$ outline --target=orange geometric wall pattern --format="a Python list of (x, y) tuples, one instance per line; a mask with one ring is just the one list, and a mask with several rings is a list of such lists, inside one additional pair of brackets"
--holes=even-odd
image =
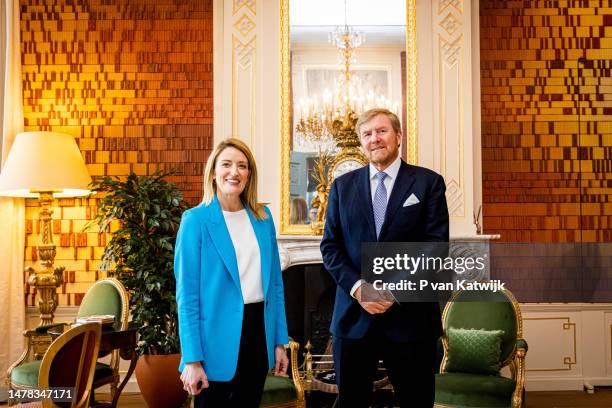
[(612, 5), (609, 0), (528, 1), (480, 0), (480, 41), (483, 195), (483, 226), (486, 233), (501, 234), (502, 240), (520, 242), (612, 242)]
[[(176, 169), (179, 175), (169, 178), (178, 184), (190, 205), (200, 201), (203, 167), (212, 148), (213, 101), (212, 0), (76, 0), (20, 0), (24, 113), (26, 130), (46, 130), (68, 133), (75, 137), (92, 176), (114, 175), (123, 176), (133, 171), (139, 174), (150, 174), (157, 169)], [(96, 201), (92, 199), (56, 200), (54, 208), (54, 230), (57, 249), (56, 264), (66, 266), (65, 283), (58, 291), (60, 305), (77, 305), (90, 284), (99, 277), (98, 268), (106, 238), (93, 231), (83, 231), (83, 227), (95, 212)], [(28, 199), (26, 213), (27, 240), (26, 247), (26, 264), (31, 265), (36, 259), (38, 206), (36, 201)], [(34, 293), (28, 288), (27, 305), (34, 305)]]

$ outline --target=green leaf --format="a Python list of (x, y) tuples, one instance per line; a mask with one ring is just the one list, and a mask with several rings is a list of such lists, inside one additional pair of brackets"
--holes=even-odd
[(163, 179), (174, 172), (156, 172), (149, 176), (139, 176), (131, 172), (126, 178), (110, 177), (95, 178), (90, 187), (92, 191), (106, 194), (99, 201), (96, 215), (85, 228), (97, 223), (100, 233), (107, 233), (113, 220), (119, 220), (119, 229), (113, 233), (105, 248), (100, 268), (123, 282), (130, 295), (130, 309), (133, 323), (139, 327), (139, 337), (138, 350), (141, 354), (164, 353), (175, 353), (179, 351), (178, 324), (176, 300), (175, 296), (176, 286), (173, 268), (173, 253), (176, 236), (182, 213), (186, 209), (182, 193), (175, 184), (167, 182)]

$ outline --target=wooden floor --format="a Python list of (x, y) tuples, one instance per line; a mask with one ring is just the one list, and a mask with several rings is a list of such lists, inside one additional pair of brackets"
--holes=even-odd
[[(598, 388), (594, 394), (587, 394), (586, 392), (568, 391), (546, 392), (528, 392), (526, 399), (526, 408), (612, 408), (612, 388)], [(120, 400), (119, 408), (146, 408), (146, 404), (140, 395), (125, 395)]]
[[(572, 391), (540, 392), (528, 392), (526, 399), (526, 408), (612, 408), (612, 388), (598, 388), (594, 394), (588, 394), (584, 392)], [(121, 408), (146, 408), (146, 405), (140, 394), (125, 394), (120, 398), (118, 406)], [(6, 404), (0, 404), (3, 408)], [(102, 394), (99, 398), (103, 399)]]
[[(586, 392), (568, 391), (546, 392), (528, 392), (526, 399), (526, 408), (612, 408), (612, 388), (598, 388), (594, 394), (587, 394)], [(121, 397), (119, 405), (120, 408), (146, 408), (146, 404), (139, 394), (127, 395)]]
[(612, 408), (612, 388), (597, 388), (595, 394), (587, 394), (586, 392), (570, 391), (540, 392), (527, 392), (526, 403), (526, 408)]

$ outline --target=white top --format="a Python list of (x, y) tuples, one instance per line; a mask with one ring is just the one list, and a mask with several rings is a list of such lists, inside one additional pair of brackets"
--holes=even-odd
[(256, 236), (248, 215), (246, 209), (234, 212), (222, 211), (235, 250), (243, 299), (245, 304), (260, 302), (264, 300), (262, 281), (260, 250)]
[[(386, 188), (387, 194), (387, 204), (391, 195), (392, 189), (398, 174), (401, 163), (401, 158), (399, 154), (393, 163), (383, 170), (387, 175), (383, 182)], [(371, 163), (369, 165), (369, 172), (371, 192), (371, 196), (372, 204), (374, 204), (374, 196), (379, 182), (375, 175), (380, 171)]]

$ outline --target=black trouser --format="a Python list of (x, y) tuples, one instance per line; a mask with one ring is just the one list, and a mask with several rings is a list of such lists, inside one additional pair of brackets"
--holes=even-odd
[(266, 377), (269, 370), (268, 365), (264, 321), (264, 302), (243, 305), (244, 309), (240, 346), (236, 371), (232, 380), (227, 382), (210, 381), (208, 387), (195, 397), (194, 408), (221, 408), (234, 407), (239, 408), (259, 407)]
[(383, 330), (376, 323), (366, 336), (360, 339), (333, 338), (334, 361), (336, 370), (336, 378), (339, 389), (338, 408), (352, 408), (369, 407), (372, 399), (372, 384), (377, 368), (378, 361), (382, 359), (394, 390), (395, 404), (403, 408), (429, 408), (433, 406), (435, 390), (435, 376), (436, 340), (397, 342), (387, 338)]

